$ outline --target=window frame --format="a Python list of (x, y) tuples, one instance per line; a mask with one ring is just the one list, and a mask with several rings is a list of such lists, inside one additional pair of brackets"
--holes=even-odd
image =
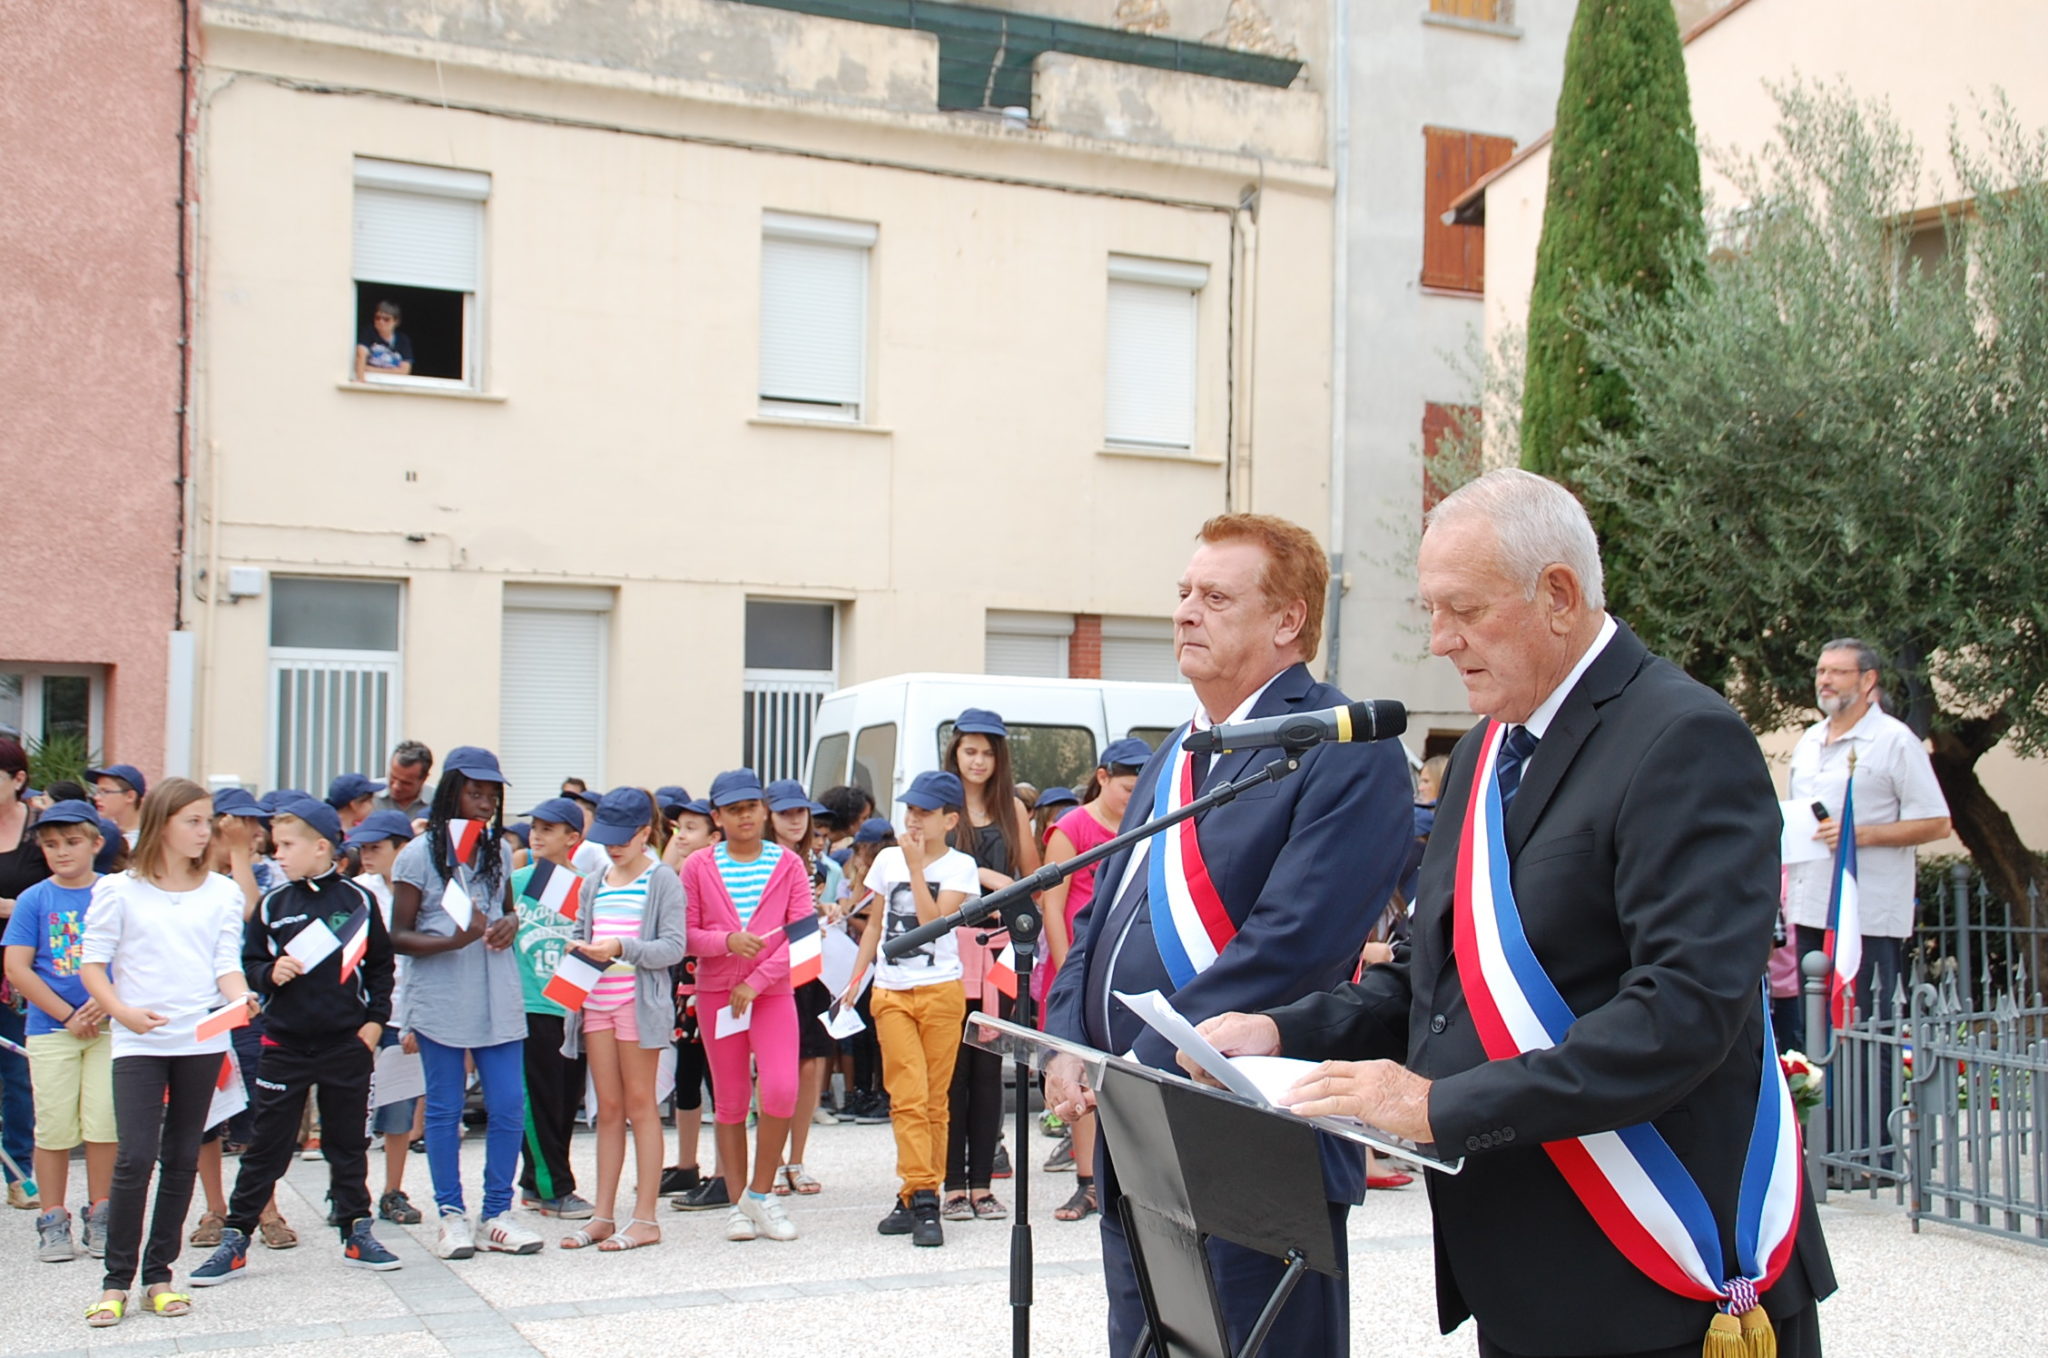
[[(364, 673), (382, 673), (388, 676), (388, 695), (383, 735), (369, 741), (375, 762), (401, 738), (404, 716), (404, 647), (409, 605), (409, 580), (405, 577), (338, 575), (272, 572), (269, 603), (274, 607), (276, 581), (301, 579), (397, 586), (394, 634), (399, 646), (392, 650), (283, 646), (269, 643), (273, 620), (265, 617), (265, 785), (272, 788), (287, 786), (281, 762), (285, 755), (280, 736), (279, 674), (284, 668), (303, 669), (309, 666), (347, 667)], [(325, 788), (305, 788), (319, 795)]]
[(1463, 129), (1426, 125), (1422, 129), (1424, 140), (1423, 231), (1419, 279), (1422, 289), (1439, 294), (1475, 298), (1484, 296), (1485, 227), (1446, 223), (1442, 218), (1459, 195), (1513, 157), (1518, 147), (1513, 138)]
[[(1195, 456), (1204, 430), (1201, 417), (1201, 379), (1203, 298), (1212, 272), (1207, 264), (1117, 253), (1108, 255), (1104, 296), (1103, 447), (1108, 451), (1171, 456)], [(1186, 441), (1120, 436), (1112, 409), (1117, 397), (1118, 347), (1113, 330), (1116, 320), (1118, 288), (1153, 288), (1163, 293), (1186, 293), (1188, 354), (1187, 376)]]
[[(772, 209), (762, 211), (756, 320), (755, 413), (758, 418), (863, 426), (873, 424), (873, 358), (875, 250), (879, 240), (879, 224), (808, 215)], [(860, 294), (858, 300), (857, 399), (853, 401), (817, 399), (791, 394), (768, 394), (765, 368), (769, 360), (768, 291), (770, 279), (770, 242), (819, 246), (860, 252)]]
[(108, 666), (101, 664), (0, 661), (0, 673), (18, 676), (22, 680), (20, 725), (25, 751), (31, 753), (46, 740), (47, 709), (43, 691), (44, 681), (51, 678), (85, 678), (88, 682), (86, 748), (88, 753), (100, 758), (105, 752)]
[[(457, 290), (358, 277), (354, 258), (357, 191), (365, 188), (476, 203), (474, 253), (475, 289), (462, 293), (462, 376), (456, 379), (408, 374), (379, 374), (366, 370), (360, 385), (436, 393), (484, 391), (483, 341), (487, 283), (488, 208), (493, 187), (490, 173), (357, 155), (354, 159), (351, 183), (351, 300), (360, 311), (360, 288), (379, 284), (453, 293)], [(358, 332), (352, 329), (346, 380), (354, 384), (354, 354)]]

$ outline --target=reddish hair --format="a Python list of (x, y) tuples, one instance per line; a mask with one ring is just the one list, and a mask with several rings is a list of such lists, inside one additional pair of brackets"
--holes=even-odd
[(1240, 513), (1214, 516), (1203, 524), (1197, 536), (1202, 543), (1252, 542), (1262, 548), (1267, 558), (1260, 582), (1263, 595), (1271, 608), (1281, 610), (1298, 600), (1305, 604), (1305, 617), (1296, 641), (1303, 662), (1313, 661), (1319, 648), (1330, 577), (1328, 560), (1317, 538), (1304, 527), (1276, 516)]

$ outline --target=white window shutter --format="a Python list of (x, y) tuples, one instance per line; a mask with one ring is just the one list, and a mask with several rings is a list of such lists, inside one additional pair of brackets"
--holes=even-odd
[(552, 794), (564, 778), (577, 775), (603, 787), (607, 612), (570, 608), (507, 607), (503, 610), (500, 751), (508, 780), (526, 805)]
[(1173, 625), (1171, 620), (1133, 617), (1105, 617), (1102, 624), (1101, 677), (1107, 680), (1158, 682), (1181, 682), (1182, 677), (1178, 669), (1173, 646)]
[(776, 216), (764, 226), (762, 258), (759, 395), (764, 402), (789, 402), (818, 407), (838, 407), (843, 417), (858, 419), (865, 399), (868, 273), (874, 227)]
[(1197, 292), (1182, 284), (1146, 282), (1116, 277), (1114, 271), (1108, 286), (1108, 316), (1105, 435), (1111, 445), (1190, 450), (1194, 443), (1196, 375)]
[(989, 674), (1057, 678), (1068, 678), (1069, 642), (1075, 624), (1071, 614), (989, 610), (986, 621), (984, 671)]
[(468, 293), (479, 291), (482, 203), (469, 199), (359, 185), (355, 187), (353, 277), (359, 281), (388, 283)]

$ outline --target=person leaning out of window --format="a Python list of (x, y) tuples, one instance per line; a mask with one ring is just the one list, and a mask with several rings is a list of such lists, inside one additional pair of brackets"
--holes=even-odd
[(412, 372), (413, 350), (409, 339), (397, 331), (402, 318), (400, 305), (384, 299), (379, 302), (373, 315), (371, 328), (360, 336), (355, 350), (354, 381), (365, 381), (368, 373), (373, 372), (380, 376), (408, 375)]

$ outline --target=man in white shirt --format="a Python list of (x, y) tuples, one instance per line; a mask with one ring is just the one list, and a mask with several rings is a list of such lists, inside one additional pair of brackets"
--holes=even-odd
[[(1853, 637), (1827, 642), (1816, 665), (1816, 704), (1825, 716), (1803, 734), (1792, 756), (1788, 793), (1796, 803), (1819, 801), (1830, 812), (1816, 835), (1833, 851), (1839, 844), (1841, 812), (1854, 765), (1858, 897), (1863, 938), (1857, 993), (1863, 1012), (1888, 1012), (1900, 969), (1903, 941), (1912, 932), (1917, 846), (1945, 838), (1950, 832), (1949, 810), (1923, 743), (1904, 723), (1881, 710), (1878, 655), (1868, 644)], [(1834, 868), (1833, 858), (1790, 865), (1788, 877), (1788, 912), (1801, 954), (1823, 947)]]

